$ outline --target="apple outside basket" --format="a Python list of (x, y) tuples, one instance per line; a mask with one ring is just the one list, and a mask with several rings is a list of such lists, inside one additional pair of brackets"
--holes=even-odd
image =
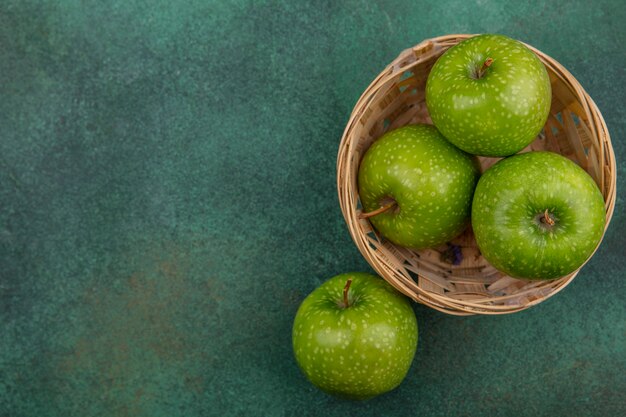
[[(357, 181), (359, 164), (363, 155), (374, 141), (387, 131), (412, 123), (432, 123), (425, 104), (425, 85), (429, 72), (437, 59), (449, 48), (472, 36), (463, 34), (432, 38), (404, 51), (378, 75), (358, 100), (349, 119), (339, 147), (337, 165), (337, 182), (340, 205), (350, 233), (359, 250), (371, 266), (386, 280), (401, 292), (418, 302), (443, 312), (456, 315), (489, 314), (507, 314), (523, 310), (539, 303), (557, 293), (570, 283), (579, 271), (552, 281), (528, 281), (513, 278), (497, 270), (483, 258), (476, 244), (470, 228), (446, 245), (435, 249), (413, 250), (395, 245), (381, 237), (368, 220), (358, 218), (362, 210), (359, 199)], [(577, 163), (591, 175), (599, 187), (605, 200), (606, 218), (605, 231), (608, 226), (614, 209), (616, 189), (616, 166), (614, 153), (606, 125), (596, 105), (573, 76), (556, 61), (531, 46), (527, 45), (546, 66), (552, 84), (552, 103), (549, 117), (542, 132), (523, 152), (533, 150), (547, 150), (559, 153)], [(449, 245), (456, 245), (461, 248), (462, 260), (458, 266), (446, 261), (445, 251), (455, 247)], [(499, 158), (478, 157), (483, 171), (496, 162)]]

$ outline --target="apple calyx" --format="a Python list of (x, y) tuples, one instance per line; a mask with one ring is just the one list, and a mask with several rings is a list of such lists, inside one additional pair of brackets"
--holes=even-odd
[(352, 281), (352, 279), (348, 279), (343, 289), (343, 308), (347, 308), (350, 307), (349, 298), (348, 299), (348, 294)]
[(543, 217), (541, 220), (542, 222), (547, 224), (551, 226), (553, 226), (555, 223), (554, 219), (551, 217), (548, 211), (548, 209), (546, 209), (544, 213)]
[(542, 229), (546, 231), (551, 231), (555, 227), (557, 219), (545, 208), (545, 212), (541, 212), (536, 215), (535, 220), (538, 226)]
[(474, 77), (472, 78), (478, 79), (482, 78), (485, 74), (487, 70), (492, 64), (494, 60), (490, 57), (488, 57), (483, 63), (481, 68), (476, 71), (473, 75)]
[(390, 202), (373, 211), (365, 213), (360, 213), (359, 218), (362, 219), (366, 219), (383, 213), (386, 212), (392, 208), (397, 206), (397, 202), (395, 200), (391, 200)]

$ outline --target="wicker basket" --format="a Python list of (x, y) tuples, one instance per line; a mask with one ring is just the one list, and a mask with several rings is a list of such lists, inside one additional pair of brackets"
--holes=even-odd
[[(444, 261), (448, 245), (436, 249), (412, 250), (397, 246), (383, 239), (372, 227), (368, 220), (358, 218), (361, 211), (357, 183), (358, 168), (361, 158), (370, 145), (386, 131), (411, 123), (431, 123), (425, 103), (424, 94), (427, 76), (437, 58), (449, 48), (472, 35), (449, 35), (427, 40), (403, 52), (379, 74), (359, 99), (348, 122), (339, 148), (337, 166), (337, 181), (340, 205), (351, 235), (361, 253), (373, 268), (397, 289), (416, 301), (446, 313), (458, 315), (485, 314), (505, 314), (520, 311), (538, 303), (557, 293), (572, 281), (577, 272), (553, 281), (524, 281), (507, 276), (494, 268), (482, 257), (470, 229), (449, 244), (461, 246), (463, 258), (458, 266)], [(596, 105), (573, 76), (555, 60), (529, 46), (539, 57), (547, 68), (552, 84), (552, 104), (549, 118), (542, 133), (525, 151), (542, 149), (557, 152), (576, 162), (594, 178), (604, 196), (607, 228), (615, 205), (616, 175), (615, 158), (606, 125)], [(499, 159), (479, 157), (483, 171)]]

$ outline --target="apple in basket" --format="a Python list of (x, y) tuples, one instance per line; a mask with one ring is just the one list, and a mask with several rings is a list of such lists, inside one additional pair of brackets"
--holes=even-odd
[(484, 34), (470, 38), (459, 43), (448, 50), (437, 60), (428, 77), (426, 87), (426, 104), (434, 124), (447, 139), (461, 149), (472, 154), (487, 156), (508, 156), (520, 151), (534, 140), (546, 122), (551, 104), (551, 86), (546, 68), (535, 54), (522, 43), (501, 35)]
[(386, 238), (395, 244), (416, 249), (439, 246), (462, 232), (469, 223), (472, 197), (479, 175), (478, 163), (474, 158), (449, 143), (433, 125), (408, 125), (386, 133), (372, 144), (364, 156), (359, 168), (358, 179), (359, 194), (364, 213), (361, 217), (369, 218), (374, 227)]
[(313, 384), (328, 393), (352, 399), (367, 399), (391, 390), (398, 386), (407, 374), (416, 351), (418, 332), (416, 317), (408, 300), (385, 281), (378, 277), (365, 273), (347, 273), (333, 277), (312, 292), (303, 302), (299, 308), (294, 321), (292, 337), (294, 353), (298, 364), (305, 375)]
[(472, 224), (477, 243), (484, 257), (496, 268), (514, 277), (526, 279), (553, 279), (564, 276), (578, 269), (592, 255), (603, 234), (605, 222), (605, 210), (603, 197), (595, 182), (582, 168), (563, 156), (550, 152), (528, 152), (501, 160), (484, 173), (478, 183), (472, 204)]

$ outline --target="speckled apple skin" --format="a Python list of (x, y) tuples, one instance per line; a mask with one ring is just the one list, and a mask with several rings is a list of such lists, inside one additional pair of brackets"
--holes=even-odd
[(408, 125), (385, 134), (368, 149), (360, 165), (358, 179), (360, 200), (365, 211), (372, 211), (380, 207), (382, 201), (389, 197), (397, 201), (399, 211), (391, 210), (370, 218), (371, 223), (386, 238), (398, 245), (419, 249), (441, 245), (461, 233), (469, 224), (472, 197), (479, 175), (478, 165), (474, 158), (450, 144), (433, 125)]
[[(534, 53), (520, 42), (501, 35), (486, 34), (477, 36), (463, 41), (448, 50), (437, 60), (428, 77), (426, 88), (426, 103), (433, 122), (445, 137), (456, 146), (471, 154), (487, 156), (506, 156), (514, 154), (530, 144), (540, 132), (547, 119), (551, 103), (551, 86), (546, 68)], [(473, 79), (472, 72), (481, 67), (489, 56), (494, 60), (481, 79)]]
[[(302, 371), (313, 384), (331, 394), (353, 399), (367, 399), (392, 390), (400, 384), (409, 370), (417, 347), (418, 333), (417, 320), (408, 299), (399, 293), (389, 284), (377, 276), (365, 273), (346, 273), (331, 278), (311, 293), (302, 303), (296, 315), (293, 327), (293, 347), (296, 359)], [(343, 289), (348, 279), (353, 279), (349, 292), (351, 305), (347, 308), (342, 307)]]
[[(563, 156), (550, 152), (531, 152), (513, 156), (500, 161), (485, 172), (477, 185), (472, 208), (472, 224), (477, 243), (484, 257), (495, 267), (511, 276), (526, 279), (553, 279), (564, 276), (576, 270), (591, 256), (602, 236), (605, 223), (604, 199), (595, 182), (582, 168)], [(547, 209), (555, 217), (555, 224), (552, 230), (548, 230), (537, 222), (537, 216)]]

